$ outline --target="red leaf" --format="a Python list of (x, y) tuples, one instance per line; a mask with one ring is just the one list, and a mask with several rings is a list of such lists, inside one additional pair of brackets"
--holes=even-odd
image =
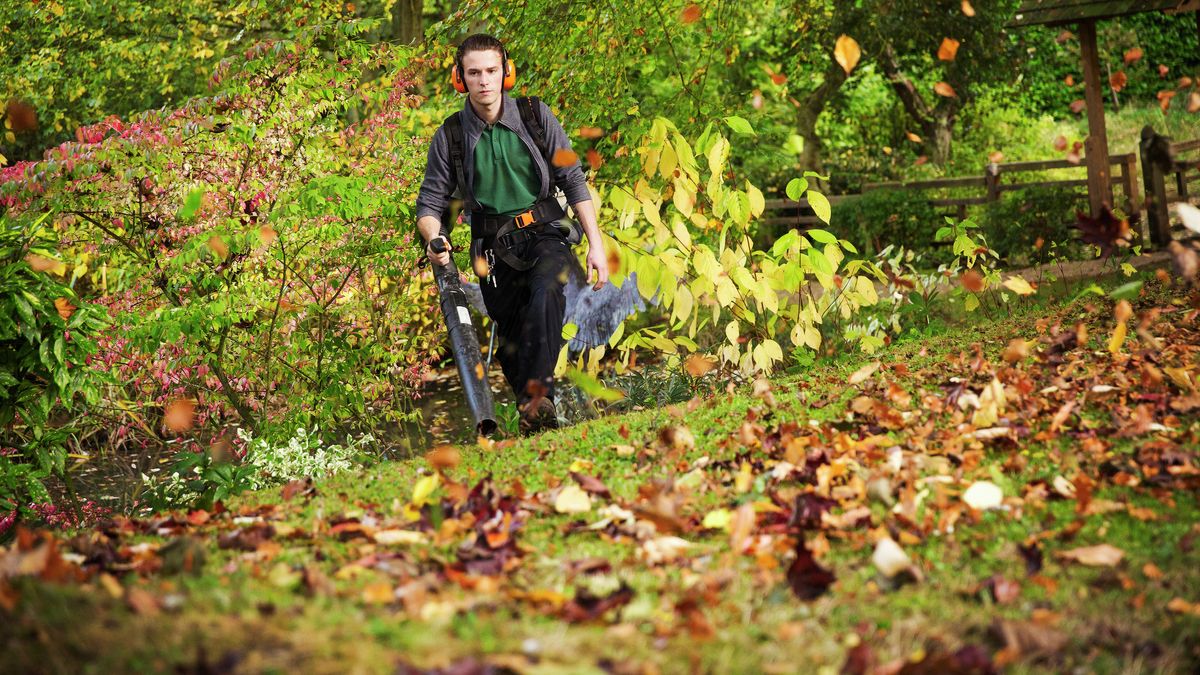
[(818, 564), (802, 539), (798, 539), (796, 546), (796, 557), (787, 570), (787, 578), (793, 592), (801, 600), (812, 600), (824, 594), (835, 580), (834, 574)]

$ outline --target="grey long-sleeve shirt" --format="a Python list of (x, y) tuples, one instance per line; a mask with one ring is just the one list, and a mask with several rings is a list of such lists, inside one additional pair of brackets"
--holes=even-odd
[[(568, 203), (573, 205), (591, 199), (579, 160), (565, 167), (549, 166), (522, 121), (516, 100), (504, 92), (501, 116), (497, 122), (516, 133), (522, 140), (533, 158), (541, 179), (540, 199), (548, 198), (556, 187), (562, 190)], [(443, 124), (434, 135), (429, 147), (425, 174), (417, 200), (417, 217), (432, 216), (440, 218), (457, 186), (455, 171), (451, 164), (448, 135)], [(486, 125), (466, 99), (461, 116), (464, 140), (464, 178), (473, 194), (474, 177), (474, 149)], [(571, 150), (571, 143), (562, 126), (544, 102), (539, 101), (535, 111), (540, 117), (550, 155), (561, 149)]]

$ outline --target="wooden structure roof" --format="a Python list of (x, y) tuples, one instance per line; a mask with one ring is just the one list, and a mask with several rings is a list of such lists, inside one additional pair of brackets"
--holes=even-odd
[(1147, 12), (1195, 12), (1200, 9), (1200, 0), (1024, 0), (1008, 26), (1016, 28), (1040, 25), (1074, 24), (1078, 33), (1085, 85), (1085, 97), (1089, 134), (1085, 141), (1085, 156), (1088, 173), (1088, 192), (1091, 211), (1094, 216), (1113, 203), (1110, 176), (1108, 146), (1104, 109), (1104, 96), (1100, 72), (1096, 25), (1097, 20)]
[(1168, 13), (1195, 11), (1200, 9), (1200, 0), (1024, 0), (1009, 25), (1014, 27), (1038, 25), (1053, 25), (1074, 23), (1085, 20), (1097, 20), (1153, 11), (1164, 11)]

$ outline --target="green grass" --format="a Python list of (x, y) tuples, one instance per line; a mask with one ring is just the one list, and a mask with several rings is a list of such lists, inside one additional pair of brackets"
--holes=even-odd
[[(998, 353), (1012, 337), (1036, 338), (1038, 321), (1068, 328), (1081, 319), (1091, 326), (1090, 344), (1071, 353), (1077, 368), (1026, 361), (1021, 370), (1038, 392), (1057, 375), (1117, 381), (1120, 371), (1103, 347), (1112, 329), (1111, 302), (1093, 295), (1072, 304), (1034, 298), (965, 324), (957, 317), (924, 334), (912, 334), (873, 357), (841, 353), (772, 380), (773, 410), (742, 387), (698, 401), (625, 413), (493, 447), (463, 447), (463, 462), (447, 476), (469, 486), (490, 475), (502, 493), (525, 489), (529, 514), (517, 540), (525, 553), (519, 566), (482, 588), (464, 589), (436, 574), (443, 563), (454, 561), (461, 536), (410, 547), (385, 547), (328, 535), (328, 525), (338, 517), (368, 515), (391, 524), (428, 468), (421, 459), (383, 463), (318, 482), (316, 497), (283, 502), (278, 489), (243, 495), (228, 506), (235, 513), (278, 504), (276, 522), (313, 535), (276, 536), (280, 549), (271, 560), (254, 561), (239, 551), (218, 549), (213, 526), (195, 530), (209, 557), (200, 576), (126, 575), (123, 585), (147, 589), (168, 606), (156, 615), (142, 614), (95, 583), (56, 585), (15, 578), (19, 602), (8, 616), (0, 608), (0, 640), (8, 667), (56, 672), (166, 671), (233, 659), (242, 671), (389, 672), (401, 661), (432, 669), (475, 657), (529, 672), (837, 672), (854, 645), (866, 641), (880, 664), (926, 657), (974, 644), (995, 655), (1001, 646), (992, 625), (1052, 614), (1067, 642), (1051, 655), (1023, 655), (1008, 668), (1013, 672), (1181, 672), (1200, 665), (1199, 618), (1166, 610), (1173, 598), (1197, 601), (1199, 553), (1181, 544), (1196, 534), (1200, 513), (1194, 489), (1117, 485), (1100, 469), (1119, 465), (1158, 437), (1153, 433), (1117, 439), (1116, 398), (1091, 400), (1062, 435), (1038, 441), (1034, 427), (1018, 444), (955, 444), (957, 419), (925, 410), (922, 396), (945, 398), (941, 385), (958, 376), (977, 388), (991, 379), (991, 370), (971, 371), (976, 344), (995, 370), (1003, 366)], [(870, 430), (946, 469), (951, 480), (940, 496), (934, 483), (920, 518), (940, 519), (970, 480), (991, 479), (1010, 497), (1022, 496), (1030, 486), (1079, 471), (1097, 482), (1092, 501), (1109, 500), (1147, 509), (1157, 519), (1142, 521), (1126, 511), (1080, 516), (1072, 499), (1030, 499), (1005, 511), (962, 514), (951, 533), (924, 532), (897, 518), (879, 501), (863, 500), (872, 513), (869, 527), (806, 532), (807, 540), (827, 539), (829, 549), (817, 558), (838, 577), (828, 592), (812, 602), (795, 598), (783, 576), (792, 554), (782, 535), (758, 557), (732, 553), (725, 533), (694, 531), (681, 535), (693, 544), (682, 561), (654, 567), (639, 559), (637, 542), (567, 528), (598, 521), (602, 499), (583, 515), (560, 515), (536, 495), (571, 482), (567, 472), (580, 460), (612, 490), (616, 504), (637, 505), (640, 489), (659, 477), (680, 479), (707, 457), (701, 487), (682, 496), (682, 516), (697, 520), (714, 509), (765, 498), (758, 486), (738, 495), (733, 478), (744, 460), (764, 471), (781, 456), (740, 440), (743, 423), (757, 440), (789, 423), (806, 430), (814, 422), (824, 447), (862, 437), (861, 420), (848, 419), (848, 405), (857, 395), (883, 396), (882, 381), (894, 381), (913, 395), (914, 420), (903, 428)], [(634, 588), (633, 602), (593, 623), (568, 624), (544, 603), (519, 599), (520, 594), (571, 597), (581, 585), (605, 594), (623, 582)], [(925, 578), (892, 589), (871, 564), (871, 530), (915, 538), (902, 544)], [(1056, 559), (1055, 552), (1105, 542), (1124, 549), (1126, 559), (1116, 568), (1089, 568)], [(365, 603), (363, 588), (385, 581), (391, 585), (429, 582), (423, 602)], [(311, 593), (271, 575), (279, 565), (319, 570), (333, 591)], [(406, 552), (392, 568), (341, 578), (338, 571), (365, 555), (385, 549)], [(1174, 440), (1194, 464), (1198, 422), (1194, 411), (1179, 417)], [(848, 375), (873, 359), (907, 366), (907, 374), (885, 370), (861, 386), (847, 386)], [(995, 574), (1021, 585), (1015, 601), (1000, 605), (978, 587)], [(661, 428), (676, 425), (691, 429), (696, 447), (673, 451), (656, 443)], [(878, 452), (853, 449), (830, 454), (857, 460), (864, 480), (880, 474), (884, 456)], [(1180, 366), (1194, 368), (1200, 336), (1193, 326), (1170, 333), (1185, 358)], [(1045, 568), (1031, 579), (1017, 545), (1040, 536)], [(611, 561), (611, 573), (572, 576), (565, 562), (593, 557)], [(1183, 301), (1152, 282), (1138, 309)], [(1044, 427), (1055, 407), (1038, 402), (1046, 409), (1014, 420)], [(1081, 446), (1089, 435), (1113, 442), (1100, 457)], [(694, 600), (704, 620), (691, 626), (678, 606)], [(805, 489), (791, 482), (770, 485), (781, 492)], [(633, 456), (620, 456), (613, 446), (634, 446)], [(1146, 576), (1147, 562), (1161, 570), (1161, 579)], [(919, 420), (932, 425), (923, 436), (913, 429)], [(138, 535), (122, 543), (166, 539)], [(217, 518), (221, 532), (234, 525)]]

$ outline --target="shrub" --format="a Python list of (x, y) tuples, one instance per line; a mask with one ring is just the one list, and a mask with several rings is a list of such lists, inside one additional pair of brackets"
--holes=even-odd
[(1031, 187), (1002, 194), (999, 200), (981, 206), (979, 219), (989, 244), (1003, 260), (1010, 264), (1041, 263), (1049, 254), (1052, 245), (1060, 254), (1067, 256), (1081, 254), (1082, 246), (1076, 242), (1077, 238), (1073, 224), (1076, 219), (1076, 211), (1087, 206), (1081, 193), (1060, 188), (1042, 187)]
[(871, 191), (855, 197), (843, 200), (834, 206), (832, 220), (838, 230), (845, 238), (862, 246), (864, 255), (872, 256), (890, 245), (900, 245), (906, 248), (931, 252), (935, 252), (935, 234), (944, 219), (929, 202), (926, 194), (913, 191), (883, 189)]

